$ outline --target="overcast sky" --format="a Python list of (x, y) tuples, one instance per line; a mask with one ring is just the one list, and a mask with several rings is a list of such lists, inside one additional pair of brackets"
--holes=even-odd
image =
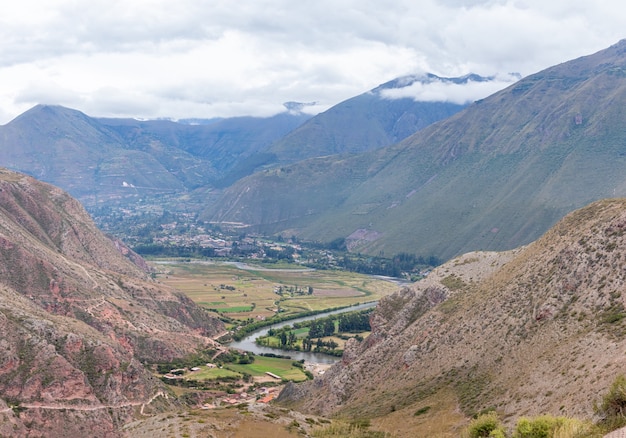
[[(481, 0), (238, 0), (15, 0), (0, 5), (0, 125), (39, 103), (58, 104), (77, 109), (94, 116), (153, 118), (226, 117), (241, 115), (269, 116), (284, 110), (283, 101), (319, 102), (308, 111), (317, 112), (399, 76), (429, 72), (452, 78), (472, 72), (487, 76), (517, 72), (524, 76), (561, 62), (601, 50), (626, 37), (626, 13), (620, 0), (523, 0), (515, 1)], [(480, 92), (489, 94), (496, 90), (486, 89)]]

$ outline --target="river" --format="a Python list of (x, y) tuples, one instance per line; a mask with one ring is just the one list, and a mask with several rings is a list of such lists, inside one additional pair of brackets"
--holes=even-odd
[(322, 313), (315, 315), (293, 319), (262, 328), (250, 333), (246, 337), (239, 341), (234, 341), (229, 344), (230, 347), (252, 352), (259, 355), (270, 353), (280, 355), (290, 356), (294, 360), (304, 360), (307, 362), (323, 364), (333, 364), (341, 358), (320, 353), (296, 351), (289, 351), (256, 345), (255, 338), (267, 335), (271, 328), (276, 329), (299, 322), (311, 320), (325, 317), (329, 315), (342, 313), (370, 308), (375, 306), (377, 302), (370, 302), (332, 311)]

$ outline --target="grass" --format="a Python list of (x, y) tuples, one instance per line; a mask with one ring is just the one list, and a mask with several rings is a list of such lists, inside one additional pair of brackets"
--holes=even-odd
[[(230, 264), (209, 262), (201, 263), (190, 263), (171, 261), (160, 261), (155, 266), (160, 273), (156, 276), (158, 280), (181, 291), (199, 305), (226, 313), (233, 318), (242, 319), (274, 316), (277, 301), (285, 313), (299, 313), (304, 311), (319, 310), (355, 304), (361, 302), (377, 300), (396, 291), (399, 287), (390, 281), (374, 278), (360, 274), (341, 271), (306, 271), (293, 269), (285, 270), (264, 270), (260, 265), (258, 270), (244, 270)], [(273, 291), (279, 286), (307, 288), (311, 286), (314, 290), (313, 295), (298, 295), (282, 298)]]
[(219, 378), (224, 377), (241, 377), (240, 373), (224, 368), (211, 368), (202, 366), (200, 371), (192, 372), (186, 375), (185, 377), (190, 379), (199, 380), (210, 380)]
[(234, 307), (217, 308), (218, 311), (225, 313), (239, 313), (250, 312), (254, 309), (253, 308), (252, 306), (232, 306)]
[(255, 361), (250, 364), (229, 364), (225, 367), (235, 372), (248, 374), (257, 377), (264, 376), (268, 372), (275, 374), (286, 380), (303, 381), (308, 378), (300, 368), (293, 366), (293, 361), (289, 359), (274, 358), (261, 356), (255, 356)]

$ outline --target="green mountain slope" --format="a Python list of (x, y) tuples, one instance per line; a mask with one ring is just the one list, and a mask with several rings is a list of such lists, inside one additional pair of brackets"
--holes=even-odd
[(327, 241), (342, 237), (347, 238), (352, 249), (373, 254), (407, 251), (446, 259), (471, 250), (509, 249), (534, 240), (567, 212), (600, 198), (626, 195), (626, 113), (626, 40), (606, 50), (553, 67), (526, 78), (446, 119), (420, 131), (398, 144), (375, 151), (339, 159), (331, 157), (314, 159), (277, 170), (261, 172), (239, 182), (225, 192), (223, 198), (205, 210), (205, 218), (216, 221), (241, 222), (266, 232), (286, 232), (308, 239)]
[(381, 85), (372, 90), (337, 104), (323, 113), (319, 114), (272, 145), (268, 152), (275, 154), (280, 163), (290, 163), (308, 158), (338, 154), (357, 153), (380, 148), (396, 143), (431, 124), (455, 114), (467, 105), (449, 102), (431, 102), (417, 101), (409, 97), (393, 99), (385, 97), (385, 91), (405, 89), (416, 83), (423, 84), (432, 83), (466, 85), (469, 81), (480, 82), (490, 81), (491, 79), (473, 75), (460, 78), (441, 78), (431, 74), (422, 76), (399, 78)]
[[(198, 164), (200, 160), (189, 155), (179, 154), (162, 162), (148, 151), (133, 149), (127, 145), (121, 137), (97, 121), (80, 112), (57, 106), (38, 105), (0, 128), (0, 159), (3, 165), (12, 169), (22, 171), (63, 188), (83, 201), (99, 197), (101, 201), (111, 197), (134, 195), (138, 189), (156, 193), (184, 190), (184, 184), (170, 169), (175, 161), (182, 166), (190, 167)], [(200, 182), (206, 182), (201, 178), (195, 178)]]

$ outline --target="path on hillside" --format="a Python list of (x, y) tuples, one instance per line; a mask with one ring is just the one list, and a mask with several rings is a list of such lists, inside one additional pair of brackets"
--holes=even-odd
[[(145, 406), (153, 402), (156, 398), (160, 397), (169, 398), (168, 394), (162, 391), (159, 391), (145, 402), (139, 401), (132, 401), (112, 404), (89, 406), (79, 406), (68, 404), (49, 404), (27, 403), (21, 403), (16, 407), (20, 408), (33, 409), (60, 410), (89, 411), (95, 411), (103, 409), (117, 409), (136, 406), (141, 406), (140, 413), (145, 416), (149, 414), (144, 414)], [(0, 413), (8, 413), (13, 411), (13, 406), (0, 410)]]

